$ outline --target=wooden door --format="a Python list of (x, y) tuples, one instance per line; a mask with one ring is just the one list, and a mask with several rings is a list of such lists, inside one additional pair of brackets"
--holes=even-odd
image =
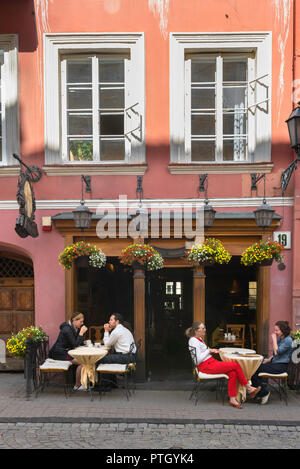
[[(17, 279), (4, 279), (0, 285), (0, 338), (6, 342), (13, 332), (15, 334), (19, 331), (24, 328), (34, 324), (34, 294), (33, 279), (15, 280)], [(23, 369), (24, 365), (23, 360), (16, 359), (8, 356), (8, 353), (6, 356), (6, 364), (0, 364), (0, 369), (13, 370)]]

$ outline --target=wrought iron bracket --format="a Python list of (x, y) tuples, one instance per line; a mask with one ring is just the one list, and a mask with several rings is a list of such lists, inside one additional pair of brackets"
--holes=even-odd
[(259, 175), (255, 173), (251, 173), (251, 191), (256, 190), (257, 190), (257, 184), (261, 179), (265, 179), (265, 173), (260, 175)]
[(91, 183), (91, 176), (87, 176), (83, 175), (80, 177), (82, 177), (82, 181), (85, 183), (86, 187), (85, 189), (86, 193), (90, 193), (92, 192)]
[(139, 175), (138, 177), (137, 175), (137, 183), (136, 194), (137, 198), (139, 195), (140, 204), (143, 197), (143, 176)]
[(284, 193), (287, 188), (293, 172), (297, 169), (298, 162), (300, 161), (300, 154), (298, 154), (297, 158), (282, 172), (281, 177), (281, 186), (282, 196), (284, 196)]
[(206, 190), (205, 182), (206, 182), (208, 174), (203, 174), (199, 175), (199, 184), (198, 191), (201, 192), (205, 192)]
[(22, 172), (22, 167), (23, 165), (26, 169), (25, 173), (28, 178), (31, 182), (38, 182), (41, 178), (43, 174), (41, 168), (35, 165), (29, 166), (25, 164), (22, 160), (17, 154), (13, 154), (13, 157), (17, 160), (18, 160), (21, 166), (21, 174), (23, 171)]

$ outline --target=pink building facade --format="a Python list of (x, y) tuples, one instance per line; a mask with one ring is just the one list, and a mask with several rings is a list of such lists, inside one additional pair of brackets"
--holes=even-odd
[[(208, 326), (209, 340), (220, 322), (231, 323), (255, 324), (257, 328), (257, 347), (267, 353), (273, 325), (279, 319), (288, 320), (295, 331), (300, 325), (300, 281), (298, 240), (300, 174), (295, 170), (283, 195), (281, 187), (281, 174), (297, 156), (290, 146), (286, 120), (300, 99), (299, 88), (300, 9), (295, 0), (269, 2), (242, 0), (237, 3), (220, 0), (92, 0), (12, 0), (2, 0), (0, 8), (1, 127), (0, 188), (0, 313), (3, 319), (0, 333), (3, 340), (29, 322), (44, 328), (53, 344), (60, 324), (79, 308), (86, 314), (88, 325), (101, 325), (112, 312), (123, 312), (141, 341), (145, 377), (161, 353), (170, 359), (176, 343), (186, 346), (183, 332), (192, 320), (204, 320)], [(215, 224), (204, 233), (220, 238), (234, 257), (232, 267), (194, 269), (179, 254), (176, 259), (174, 249), (183, 249), (189, 238), (163, 237), (161, 225), (157, 237), (145, 236), (144, 241), (161, 248), (166, 255), (165, 270), (150, 276), (123, 271), (118, 263), (121, 250), (132, 242), (132, 236), (100, 239), (96, 231), (101, 209), (118, 206), (120, 195), (137, 208), (139, 200), (137, 176), (142, 176), (142, 202), (145, 207), (190, 207), (203, 206), (205, 192), (198, 190), (201, 179), (206, 173), (207, 197), (217, 213)], [(21, 238), (14, 229), (19, 210), (16, 195), (20, 166), (12, 153), (19, 154), (25, 164), (42, 168), (42, 178), (33, 184), (36, 202), (35, 219), (40, 236)], [(58, 263), (58, 256), (65, 246), (83, 238), (101, 247), (107, 256), (109, 268), (98, 277), (74, 268), (67, 274)], [(239, 262), (242, 251), (254, 241), (284, 235), (288, 241), (284, 254), (285, 270), (278, 270), (276, 263), (266, 268), (242, 269)], [(91, 193), (84, 192), (85, 203), (95, 214), (91, 227), (84, 234), (74, 227), (72, 213), (81, 198), (81, 175), (91, 176)], [(276, 211), (271, 228), (264, 231), (255, 226), (253, 211), (262, 204), (265, 183), (266, 202)], [(251, 174), (266, 176), (251, 189)], [(47, 218), (51, 217), (51, 231), (42, 230)], [(23, 264), (32, 269), (25, 278), (20, 269)], [(245, 345), (252, 345), (247, 331)]]

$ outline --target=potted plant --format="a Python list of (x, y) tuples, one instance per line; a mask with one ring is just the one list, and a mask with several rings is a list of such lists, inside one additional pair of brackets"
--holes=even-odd
[(285, 247), (280, 243), (276, 241), (262, 241), (255, 243), (242, 252), (241, 263), (246, 266), (252, 266), (257, 264), (263, 266), (267, 266), (272, 264), (274, 259), (279, 263), (283, 262), (283, 257), (282, 253)]
[(43, 342), (47, 338), (47, 334), (40, 328), (34, 326), (30, 326), (23, 329), (16, 334), (12, 334), (11, 338), (7, 342), (6, 347), (10, 354), (15, 357), (20, 359), (24, 359), (26, 354), (27, 342), (29, 340), (33, 342)]
[(189, 262), (195, 265), (211, 265), (215, 263), (222, 264), (228, 264), (232, 256), (230, 254), (224, 247), (220, 240), (213, 238), (208, 238), (201, 244), (194, 244), (191, 249), (186, 252), (186, 256)]
[(97, 246), (87, 243), (83, 241), (80, 241), (68, 246), (64, 250), (59, 256), (59, 262), (65, 270), (70, 270), (73, 264), (73, 262), (84, 258), (87, 262), (86, 266), (90, 266), (99, 269), (106, 265), (106, 257), (104, 253)]
[(140, 244), (136, 243), (126, 247), (121, 253), (121, 263), (130, 267), (143, 269), (148, 270), (155, 270), (159, 269), (163, 267), (163, 258), (154, 248), (147, 244)]

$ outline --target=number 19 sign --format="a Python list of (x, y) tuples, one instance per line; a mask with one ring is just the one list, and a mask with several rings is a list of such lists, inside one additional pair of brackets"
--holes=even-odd
[(289, 231), (278, 231), (273, 233), (273, 237), (274, 241), (278, 241), (279, 242), (283, 245), (285, 249), (291, 249), (291, 232)]

